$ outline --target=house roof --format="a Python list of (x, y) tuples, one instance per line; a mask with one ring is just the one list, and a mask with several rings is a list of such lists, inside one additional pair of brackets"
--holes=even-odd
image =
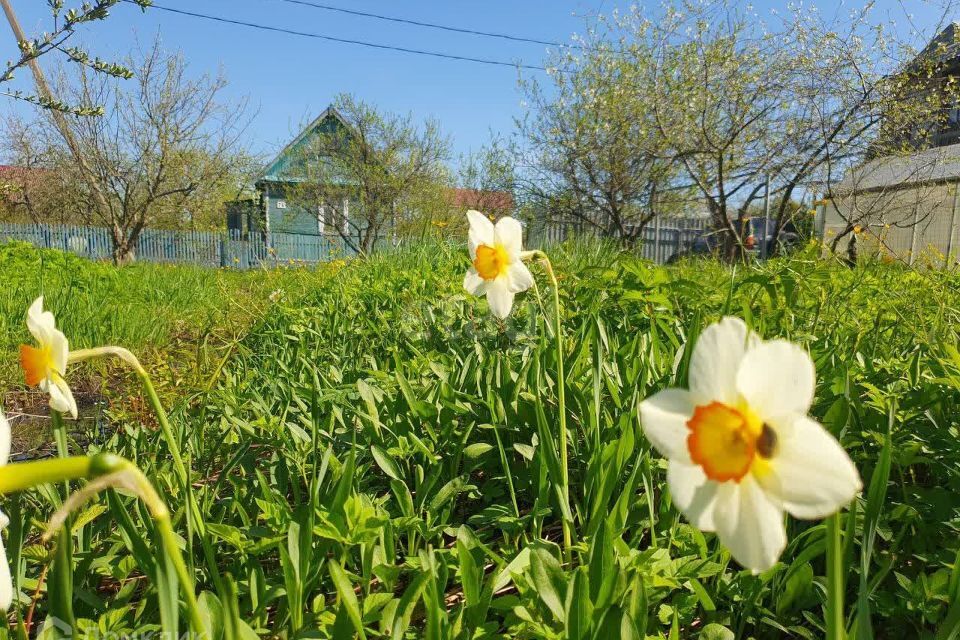
[(306, 142), (309, 137), (319, 130), (329, 118), (338, 121), (343, 127), (350, 128), (349, 122), (331, 105), (326, 108), (322, 113), (309, 124), (270, 161), (254, 182), (258, 185), (265, 182), (276, 182), (289, 183), (302, 182), (304, 178), (288, 173), (293, 153)]
[(452, 188), (447, 192), (452, 206), (480, 209), (487, 209), (500, 211), (513, 209), (514, 205), (513, 194), (506, 191), (469, 189), (465, 188)]
[(929, 44), (911, 62), (907, 68), (915, 68), (921, 64), (931, 63), (937, 66), (957, 60), (960, 56), (960, 23), (952, 22), (933, 38)]
[(40, 177), (47, 173), (49, 170), (44, 168), (26, 167), (14, 165), (4, 165), (0, 164), (0, 179), (22, 177), (26, 176), (33, 177)]
[(839, 196), (853, 193), (875, 191), (942, 182), (960, 182), (960, 143), (936, 148), (902, 156), (889, 156), (877, 158), (857, 167), (850, 169), (834, 190)]

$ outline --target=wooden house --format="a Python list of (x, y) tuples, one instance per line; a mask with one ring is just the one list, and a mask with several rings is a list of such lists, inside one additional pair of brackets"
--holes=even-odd
[(227, 203), (227, 224), (229, 232), (244, 236), (250, 233), (262, 234), (268, 246), (280, 260), (322, 260), (345, 250), (341, 235), (352, 233), (348, 218), (351, 206), (351, 187), (344, 182), (342, 199), (330, 207), (305, 205), (306, 198), (300, 197), (305, 187), (317, 174), (308, 163), (315, 162), (336, 163), (336, 157), (318, 158), (315, 151), (318, 141), (349, 134), (349, 124), (334, 108), (329, 107), (308, 125), (267, 164), (255, 181), (258, 198), (254, 201)]
[[(232, 236), (242, 238), (252, 234), (260, 234), (270, 250), (280, 260), (322, 260), (336, 253), (351, 253), (362, 246), (366, 235), (368, 220), (377, 216), (364, 216), (354, 176), (345, 168), (350, 162), (338, 161), (338, 153), (355, 140), (352, 126), (335, 108), (329, 107), (307, 126), (268, 163), (254, 182), (258, 196), (253, 200), (226, 203), (227, 226)], [(437, 202), (433, 206), (447, 207), (442, 216), (461, 214), (468, 208), (476, 208), (498, 217), (513, 213), (514, 203), (512, 194), (503, 191), (449, 188), (445, 192), (445, 203)], [(422, 212), (401, 209), (391, 213), (391, 220), (382, 227), (378, 226), (374, 247), (398, 242), (406, 221), (417, 219)]]

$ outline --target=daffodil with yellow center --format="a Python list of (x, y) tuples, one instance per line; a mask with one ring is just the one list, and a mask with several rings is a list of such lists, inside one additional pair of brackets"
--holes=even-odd
[(56, 328), (55, 318), (51, 312), (43, 310), (43, 296), (37, 298), (28, 310), (26, 319), (28, 328), (36, 341), (36, 346), (20, 345), (20, 360), (25, 376), (26, 383), (30, 386), (35, 386), (49, 394), (49, 404), (52, 409), (77, 417), (77, 405), (72, 393), (64, 378), (69, 356), (69, 344), (63, 333)]
[(511, 217), (501, 218), (495, 225), (480, 212), (472, 210), (467, 212), (470, 227), (468, 243), (472, 265), (464, 279), (464, 288), (473, 295), (486, 295), (491, 311), (499, 318), (506, 318), (511, 312), (515, 295), (530, 288), (533, 284), (533, 277), (522, 259), (522, 228), (519, 222)]
[(640, 404), (642, 427), (653, 446), (669, 460), (667, 478), (673, 501), (690, 522), (703, 531), (714, 531), (740, 564), (756, 572), (773, 567), (786, 545), (784, 512), (806, 520), (830, 516), (852, 500), (862, 487), (858, 470), (835, 438), (807, 414), (813, 399), (815, 384), (814, 364), (805, 350), (785, 340), (763, 341), (740, 320), (728, 317), (704, 330), (691, 355), (688, 390), (664, 389)]

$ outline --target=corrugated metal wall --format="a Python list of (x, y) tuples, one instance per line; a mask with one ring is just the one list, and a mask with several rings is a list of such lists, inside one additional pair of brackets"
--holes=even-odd
[(960, 204), (956, 194), (957, 184), (939, 183), (852, 194), (823, 203), (823, 238), (828, 244), (852, 222), (860, 228), (857, 238), (858, 247), (861, 253), (868, 252), (884, 255), (913, 264), (918, 260), (941, 262), (946, 265), (955, 265), (960, 253)]

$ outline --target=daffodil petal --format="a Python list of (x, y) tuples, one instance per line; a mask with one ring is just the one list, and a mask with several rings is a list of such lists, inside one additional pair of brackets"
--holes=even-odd
[(803, 519), (820, 519), (829, 516), (850, 502), (862, 488), (860, 476), (853, 462), (837, 440), (818, 423), (807, 416), (798, 415), (791, 418), (792, 425), (786, 431), (790, 434), (778, 443), (776, 454), (771, 458), (761, 473), (756, 474), (756, 479), (765, 490), (781, 502), (785, 510), (795, 517)]
[(700, 334), (691, 356), (689, 374), (689, 389), (697, 397), (697, 404), (704, 404), (714, 400), (735, 406), (738, 400), (736, 378), (743, 358), (748, 348), (759, 343), (759, 338), (749, 330), (742, 320), (732, 317), (725, 317), (720, 321), (709, 326)]
[(668, 464), (667, 479), (673, 502), (689, 522), (702, 531), (714, 531), (716, 527), (714, 520), (714, 511), (719, 484), (708, 479), (699, 465), (687, 464), (672, 459)]
[(750, 407), (763, 420), (794, 413), (806, 414), (812, 404), (815, 387), (815, 371), (813, 362), (808, 353), (800, 346), (784, 340), (765, 341), (749, 349), (741, 361), (735, 378), (737, 389)]
[(694, 411), (693, 397), (685, 390), (669, 388), (661, 391), (643, 401), (640, 405), (640, 415), (642, 428), (649, 441), (664, 457), (687, 464), (691, 463), (687, 442), (689, 431), (687, 424)]
[(39, 296), (31, 305), (28, 309), (26, 319), (27, 327), (39, 344), (46, 344), (50, 338), (50, 332), (55, 329), (55, 321), (53, 313), (43, 311), (43, 296)]
[(51, 352), (52, 363), (57, 372), (61, 375), (65, 375), (69, 354), (69, 344), (67, 339), (62, 332), (54, 328), (50, 330), (50, 339), (49, 344)]
[(512, 260), (519, 260), (519, 256), (522, 250), (522, 226), (519, 221), (509, 216), (503, 218), (498, 221), (495, 227), (495, 242), (503, 246)]
[(485, 291), (486, 282), (478, 273), (475, 268), (471, 267), (466, 274), (464, 280), (464, 287), (466, 291), (473, 295), (482, 295)]
[(786, 537), (783, 510), (760, 486), (751, 476), (747, 474), (740, 483), (726, 482), (719, 486), (713, 513), (716, 531), (721, 542), (731, 553), (734, 559), (744, 567), (755, 572), (765, 571), (775, 565), (786, 545)]
[(469, 210), (467, 214), (469, 225), (468, 243), (471, 260), (476, 259), (476, 248), (480, 245), (494, 246), (495, 242), (495, 231), (493, 223), (483, 214), (474, 210)]
[(502, 277), (487, 283), (486, 289), (487, 299), (492, 313), (499, 318), (504, 319), (509, 316), (513, 306), (514, 294), (510, 289), (510, 284), (508, 278)]
[(73, 418), (77, 418), (78, 414), (78, 410), (76, 402), (69, 386), (63, 378), (56, 376), (49, 381), (53, 384), (47, 384), (47, 389), (50, 399), (49, 404), (51, 408), (62, 413), (69, 413)]
[(534, 283), (534, 279), (527, 266), (521, 261), (517, 259), (508, 266), (508, 276), (510, 280), (510, 288), (513, 293), (520, 293), (532, 287)]
[(12, 435), (11, 434), (11, 428), (8, 420), (2, 410), (0, 410), (0, 466), (7, 464), (9, 457), (11, 446)]
[[(0, 536), (0, 611), (4, 612), (8, 611), (12, 603), (14, 593), (11, 573), (6, 554), (5, 546)], [(5, 529), (9, 523), (8, 517), (0, 511), (0, 530)]]

